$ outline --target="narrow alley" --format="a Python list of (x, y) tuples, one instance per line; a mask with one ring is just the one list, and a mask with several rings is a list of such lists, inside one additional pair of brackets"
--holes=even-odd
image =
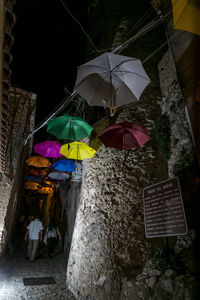
[(200, 58), (200, 0), (47, 0), (0, 0), (0, 300), (200, 300), (200, 200)]
[[(24, 240), (24, 235), (17, 235), (12, 251), (9, 255), (0, 259), (0, 299), (5, 300), (34, 299), (63, 300), (61, 299), (71, 300), (75, 299), (71, 292), (66, 289), (66, 278), (67, 256), (60, 249), (56, 249), (54, 257), (51, 259), (47, 259), (47, 249), (45, 249), (45, 245), (41, 243), (36, 260), (32, 263), (27, 257), (27, 245)], [(28, 282), (29, 285), (25, 285), (23, 280), (27, 278), (38, 278), (36, 285), (32, 285)], [(54, 279), (54, 283), (45, 284), (41, 285), (41, 277), (49, 279), (49, 278)]]

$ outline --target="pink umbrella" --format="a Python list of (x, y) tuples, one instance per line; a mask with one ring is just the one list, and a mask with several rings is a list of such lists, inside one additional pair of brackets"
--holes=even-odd
[(151, 139), (147, 130), (144, 126), (135, 124), (126, 121), (117, 124), (109, 125), (99, 136), (100, 140), (106, 145), (104, 146), (116, 148), (122, 150), (128, 150), (132, 148), (140, 148), (144, 144)]
[(60, 152), (61, 145), (54, 141), (48, 141), (48, 140), (41, 143), (34, 145), (34, 152), (39, 154), (45, 157), (59, 158), (63, 156)]

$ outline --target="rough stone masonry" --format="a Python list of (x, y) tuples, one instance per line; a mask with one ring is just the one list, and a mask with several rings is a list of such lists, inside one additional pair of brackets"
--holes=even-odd
[[(196, 282), (192, 274), (187, 274), (188, 281), (183, 275), (179, 275), (169, 267), (162, 270), (154, 262), (151, 254), (152, 244), (155, 248), (159, 243), (158, 239), (147, 240), (144, 234), (144, 226), (142, 196), (143, 188), (168, 178), (167, 162), (164, 162), (151, 141), (139, 149), (132, 149), (124, 164), (124, 151), (119, 151), (115, 149), (107, 148), (102, 145), (93, 159), (84, 162), (83, 180), (80, 204), (77, 215), (67, 270), (67, 284), (70, 290), (75, 294), (77, 299), (104, 300), (128, 300), (151, 299), (159, 300), (172, 299), (176, 300), (183, 299), (192, 300)], [(117, 122), (126, 120), (146, 126), (153, 137), (154, 122), (160, 115), (160, 111), (156, 101), (162, 97), (157, 83), (153, 82), (144, 92), (139, 102), (128, 105), (119, 116)], [(195, 233), (191, 230), (186, 237), (178, 237), (175, 245), (176, 251), (190, 248), (195, 238)], [(171, 176), (174, 164), (170, 163), (169, 168)], [(182, 126), (181, 120), (176, 123), (178, 127)], [(183, 132), (179, 127), (174, 133)], [(163, 69), (170, 63), (168, 58), (168, 64), (163, 63)], [(187, 140), (191, 138), (188, 133)], [(175, 101), (172, 96), (170, 101)], [(161, 76), (163, 81), (167, 79)], [(167, 59), (165, 55), (163, 62)]]

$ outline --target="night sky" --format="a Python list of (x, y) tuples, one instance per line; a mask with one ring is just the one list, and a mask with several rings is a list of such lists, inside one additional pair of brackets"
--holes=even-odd
[[(12, 84), (18, 87), (37, 94), (38, 103), (36, 117), (36, 125), (40, 122), (63, 100), (66, 95), (64, 91), (64, 87), (71, 91), (75, 83), (77, 66), (84, 63), (84, 49), (85, 37), (77, 23), (72, 18), (65, 9), (59, 0), (18, 0), (14, 8), (17, 20), (13, 32), (15, 40), (12, 50), (13, 58), (12, 67)], [(75, 0), (64, 0), (70, 10), (81, 23), (87, 30), (87, 1)]]

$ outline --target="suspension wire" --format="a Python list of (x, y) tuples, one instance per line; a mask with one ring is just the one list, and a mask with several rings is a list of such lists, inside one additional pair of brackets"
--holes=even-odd
[(50, 119), (48, 118), (61, 107), (65, 102), (68, 98), (69, 97), (71, 96), (71, 92), (69, 95), (70, 96), (68, 96), (63, 99), (61, 103), (60, 103), (46, 116), (44, 120), (40, 122), (37, 126), (38, 127), (43, 124), (43, 123), (46, 119)]
[(154, 13), (156, 12), (154, 11), (153, 7), (150, 7), (145, 13), (134, 25), (126, 34), (126, 36), (128, 36), (135, 30), (141, 26), (141, 24), (143, 24), (146, 20), (148, 18)]
[(38, 125), (27, 137), (22, 140), (22, 144), (25, 145), (30, 137), (31, 137), (39, 130), (47, 124), (49, 120), (50, 120), (54, 117), (66, 107), (74, 98), (77, 94), (77, 93), (75, 90), (69, 97), (65, 98), (63, 105), (59, 106), (57, 110), (51, 114), (44, 120), (46, 121), (41, 122), (41, 125)]
[(130, 38), (126, 41), (112, 50), (111, 53), (119, 53), (126, 48), (134, 41), (138, 39), (138, 38), (142, 36), (146, 33), (153, 29), (159, 25), (163, 23), (171, 16), (172, 12), (169, 12), (165, 14), (162, 19), (156, 17), (149, 25), (149, 23), (145, 26), (138, 32), (132, 37)]
[(74, 20), (80, 27), (85, 36), (86, 36), (95, 50), (98, 51), (98, 50), (94, 44), (88, 33), (86, 32), (81, 24), (75, 17), (71, 12), (67, 6), (63, 1), (64, 0), (60, 0), (60, 1), (66, 10)]
[[(147, 21), (146, 20), (154, 11), (152, 7), (148, 9), (140, 19), (138, 19), (138, 20), (130, 30), (126, 33), (124, 34), (127, 36), (128, 36), (135, 30), (143, 23), (145, 22), (143, 21)], [(112, 49), (112, 45), (111, 47), (104, 49), (103, 49), (96, 51), (92, 51), (98, 53), (103, 53), (109, 51), (113, 50)], [(125, 40), (126, 42), (126, 39)]]
[[(167, 45), (168, 45), (168, 41), (166, 41), (163, 43), (157, 48), (147, 57), (142, 61), (142, 64), (146, 63), (146, 62), (158, 52), (164, 47)], [(170, 37), (169, 38), (170, 42), (171, 41), (179, 35), (179, 33), (176, 33), (176, 34)]]

